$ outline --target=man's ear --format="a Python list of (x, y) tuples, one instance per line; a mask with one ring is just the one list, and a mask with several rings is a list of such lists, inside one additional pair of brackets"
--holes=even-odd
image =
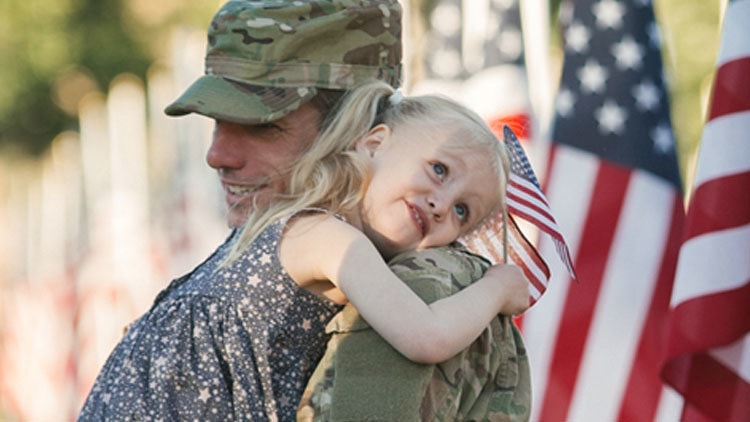
[(379, 124), (371, 129), (368, 133), (359, 140), (356, 145), (356, 150), (365, 153), (371, 158), (385, 140), (389, 138), (391, 134), (391, 128), (384, 124)]

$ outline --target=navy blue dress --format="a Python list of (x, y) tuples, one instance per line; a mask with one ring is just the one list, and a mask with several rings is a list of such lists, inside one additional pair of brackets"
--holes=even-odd
[(151, 309), (133, 324), (113, 351), (97, 378), (79, 416), (79, 421), (102, 420), (211, 420), (294, 421), (299, 401), (307, 381), (324, 351), (328, 338), (325, 333), (325, 326), (340, 307), (299, 287), (282, 268), (278, 255), (279, 240), (286, 220), (272, 224), (231, 267), (218, 268), (239, 234), (236, 230), (215, 253), (189, 274), (174, 281), (158, 295)]

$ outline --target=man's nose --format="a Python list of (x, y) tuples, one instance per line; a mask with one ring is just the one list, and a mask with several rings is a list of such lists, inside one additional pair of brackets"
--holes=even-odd
[(206, 154), (206, 160), (208, 165), (215, 169), (236, 169), (243, 167), (244, 158), (237, 146), (240, 137), (235, 132), (230, 124), (221, 123), (217, 123), (214, 130), (211, 144)]

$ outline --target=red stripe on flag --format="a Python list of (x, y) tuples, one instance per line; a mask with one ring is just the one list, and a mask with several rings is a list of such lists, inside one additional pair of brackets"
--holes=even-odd
[[(518, 201), (517, 199), (512, 201), (510, 199), (508, 202), (509, 209), (511, 209), (512, 214), (516, 215), (533, 224), (545, 232), (562, 241), (562, 237), (554, 230), (550, 224), (552, 220), (546, 218), (541, 220), (540, 218), (541, 210), (532, 209), (531, 207), (519, 207)], [(540, 211), (537, 214), (531, 213), (536, 211)], [(525, 212), (529, 209), (531, 212)], [(544, 214), (542, 217), (546, 217)]]
[[(683, 204), (681, 195), (675, 193), (672, 211), (671, 224), (656, 284), (629, 377), (619, 413), (618, 421), (649, 421), (654, 420), (661, 395), (662, 386), (660, 375), (667, 325), (667, 320), (673, 281), (675, 276), (680, 247), (680, 239), (684, 222)], [(638, 406), (631, 405), (638, 402)]]
[[(690, 208), (691, 218), (687, 224), (685, 237), (686, 241), (697, 236), (711, 232), (741, 226), (750, 222), (750, 172), (744, 172), (709, 180), (699, 186), (694, 193)], [(726, 202), (727, 198), (732, 198), (730, 207)]]
[(685, 375), (669, 380), (672, 384), (685, 398), (695, 410), (699, 410), (709, 419), (719, 421), (746, 421), (750, 412), (750, 401), (745, 399), (750, 396), (750, 384), (728, 368), (706, 353), (684, 355), (674, 359), (667, 365), (668, 371)]
[(728, 344), (750, 331), (750, 313), (746, 309), (742, 312), (725, 312), (721, 310), (730, 309), (738, 303), (750, 304), (750, 279), (744, 285), (738, 288), (700, 296), (694, 299), (683, 302), (673, 309), (671, 328), (672, 329), (668, 355), (702, 350)]
[(519, 265), (526, 276), (534, 287), (541, 294), (545, 292), (547, 287), (547, 282), (550, 275), (549, 270), (546, 264), (541, 258), (536, 250), (530, 246), (530, 244), (518, 227), (515, 221), (510, 217), (509, 231), (513, 238), (519, 240), (517, 246), (508, 250), (510, 256), (514, 262), (522, 262), (517, 250), (521, 248), (537, 269), (539, 269), (544, 275), (544, 280), (540, 279), (532, 272), (528, 266), (524, 265)]
[(525, 182), (529, 185), (525, 185), (523, 180), (519, 177), (512, 175), (509, 181), (509, 189), (515, 190), (520, 197), (526, 199), (519, 202), (526, 204), (530, 207), (538, 210), (543, 213), (549, 218), (550, 214), (545, 200), (539, 196), (539, 191), (534, 187), (532, 187), (530, 182)]
[(746, 57), (728, 62), (718, 68), (716, 75), (712, 103), (708, 120), (712, 120), (718, 117), (742, 111), (750, 110), (750, 96), (747, 95), (750, 91), (750, 57)]
[[(528, 266), (519, 266), (529, 280), (529, 282), (538, 293), (539, 296), (545, 292), (547, 287), (543, 282), (543, 281), (533, 275), (530, 270)], [(520, 262), (521, 258), (515, 249), (509, 249), (508, 251), (509, 257), (512, 262)], [(536, 301), (532, 295), (531, 302), (532, 304)]]
[(680, 416), (680, 422), (717, 422), (712, 418), (710, 418), (700, 412), (700, 410), (692, 406), (688, 403), (685, 403), (683, 407), (682, 413)]
[(566, 334), (564, 338), (557, 337), (550, 365), (548, 382), (540, 414), (540, 420), (549, 421), (559, 421), (566, 420), (585, 346), (606, 267), (607, 260), (632, 172), (622, 167), (600, 162), (592, 197), (597, 199), (591, 203), (585, 222), (577, 257), (575, 265), (580, 283), (572, 284), (568, 291), (558, 332)]
[[(550, 273), (546, 264), (520, 230), (511, 215), (509, 216), (508, 237), (508, 246), (507, 250), (509, 261), (520, 267), (529, 280), (530, 298), (532, 305), (546, 289)], [(494, 263), (505, 262), (502, 253), (502, 219), (494, 219), (484, 224), (483, 228), (475, 231), (462, 240), (469, 249), (489, 259)]]
[(525, 187), (520, 185), (511, 179), (508, 188), (509, 192), (516, 191), (520, 192), (523, 195), (519, 195), (517, 192), (513, 192), (514, 206), (515, 210), (521, 210), (520, 206), (527, 208), (539, 214), (539, 216), (528, 217), (541, 223), (540, 217), (545, 219), (544, 226), (549, 226), (549, 222), (554, 220), (548, 207), (543, 205), (547, 203), (541, 199), (535, 192)]

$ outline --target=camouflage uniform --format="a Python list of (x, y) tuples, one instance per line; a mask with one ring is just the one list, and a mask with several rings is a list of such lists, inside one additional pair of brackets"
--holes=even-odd
[[(455, 357), (436, 365), (417, 364), (406, 359), (369, 327), (352, 306), (348, 305), (327, 325), (327, 331), (333, 334), (324, 357), (316, 369), (304, 393), (298, 413), (298, 420), (333, 421), (418, 421), (507, 421), (528, 420), (531, 401), (530, 373), (523, 341), (518, 330), (510, 319), (502, 316), (494, 320), (474, 343)], [(456, 248), (447, 247), (402, 254), (393, 259), (390, 264), (395, 273), (428, 303), (455, 293), (482, 276), (488, 265), (482, 258)]]

